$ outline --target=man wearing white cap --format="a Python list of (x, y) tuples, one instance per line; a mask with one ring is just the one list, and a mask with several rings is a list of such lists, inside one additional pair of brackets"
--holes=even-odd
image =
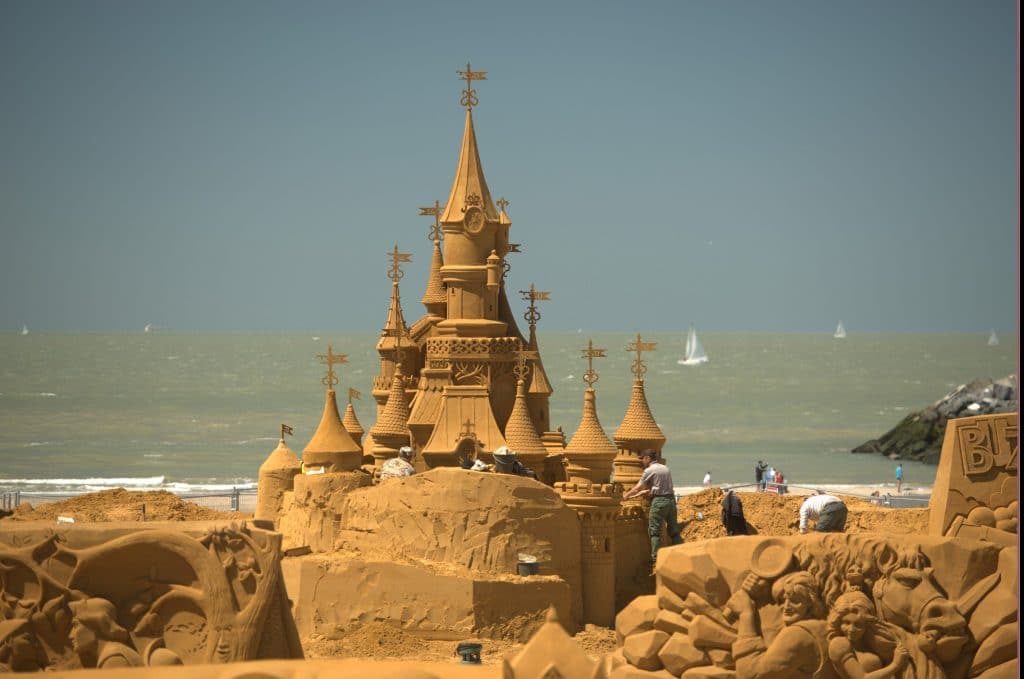
[(411, 463), (415, 456), (414, 448), (408, 446), (404, 446), (400, 448), (398, 456), (387, 460), (382, 464), (379, 479), (383, 481), (390, 479), (410, 476), (415, 474), (415, 469)]

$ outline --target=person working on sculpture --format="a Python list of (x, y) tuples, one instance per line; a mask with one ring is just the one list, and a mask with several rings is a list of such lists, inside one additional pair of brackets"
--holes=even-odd
[(649, 492), (652, 497), (649, 518), (649, 533), (652, 547), (651, 564), (655, 563), (661, 540), (661, 524), (666, 523), (670, 540), (673, 545), (682, 544), (681, 532), (678, 522), (674, 486), (670, 470), (663, 464), (657, 461), (658, 453), (650, 448), (640, 453), (640, 459), (644, 467), (644, 472), (636, 485), (623, 494), (623, 499), (629, 499)]
[(800, 533), (807, 533), (809, 520), (815, 520), (815, 532), (844, 532), (847, 518), (847, 507), (839, 498), (816, 491), (816, 494), (811, 496), (802, 503), (799, 512), (799, 527)]
[(380, 481), (395, 478), (400, 478), (410, 476), (415, 474), (415, 470), (412, 464), (415, 454), (413, 448), (409, 446), (404, 446), (400, 448), (398, 456), (387, 460), (382, 464), (380, 474)]

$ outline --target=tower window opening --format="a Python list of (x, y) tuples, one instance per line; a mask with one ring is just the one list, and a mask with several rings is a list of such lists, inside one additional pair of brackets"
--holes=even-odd
[(604, 552), (608, 554), (611, 550), (610, 549), (610, 538), (605, 538), (604, 541)]

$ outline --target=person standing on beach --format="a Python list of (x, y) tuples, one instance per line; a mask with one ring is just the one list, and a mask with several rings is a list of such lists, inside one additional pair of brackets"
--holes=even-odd
[(844, 532), (848, 511), (846, 506), (839, 498), (816, 491), (816, 494), (811, 496), (802, 503), (799, 512), (799, 530), (801, 534), (806, 533), (809, 520), (815, 520), (815, 532)]
[(681, 530), (678, 524), (676, 500), (671, 472), (665, 465), (656, 461), (659, 453), (652, 449), (644, 449), (639, 456), (644, 468), (644, 472), (636, 485), (623, 494), (623, 499), (628, 499), (649, 492), (651, 497), (651, 504), (649, 518), (649, 532), (652, 548), (650, 561), (652, 566), (656, 563), (657, 552), (660, 547), (662, 522), (666, 524), (670, 540), (673, 545), (682, 544)]
[(901, 493), (903, 478), (903, 471), (902, 464), (898, 463), (895, 470), (896, 486), (896, 490), (898, 494)]
[(759, 460), (755, 466), (755, 477), (757, 488), (757, 490), (764, 490), (764, 475), (767, 469), (767, 465), (763, 461)]
[(707, 471), (703, 479), (703, 486), (705, 489), (710, 488), (711, 484), (711, 472)]

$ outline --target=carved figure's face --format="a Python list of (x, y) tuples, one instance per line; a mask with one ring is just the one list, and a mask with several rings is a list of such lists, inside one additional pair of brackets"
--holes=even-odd
[(874, 618), (873, 613), (864, 605), (860, 602), (851, 604), (847, 607), (840, 620), (840, 629), (843, 635), (849, 639), (855, 646), (861, 641), (868, 626)]
[(783, 591), (779, 604), (781, 608), (784, 624), (789, 625), (809, 617), (812, 606), (806, 595), (799, 589), (790, 587)]
[(72, 621), (70, 637), (72, 648), (79, 656), (88, 655), (93, 655), (97, 652), (98, 640), (96, 634), (92, 629), (75, 617)]

